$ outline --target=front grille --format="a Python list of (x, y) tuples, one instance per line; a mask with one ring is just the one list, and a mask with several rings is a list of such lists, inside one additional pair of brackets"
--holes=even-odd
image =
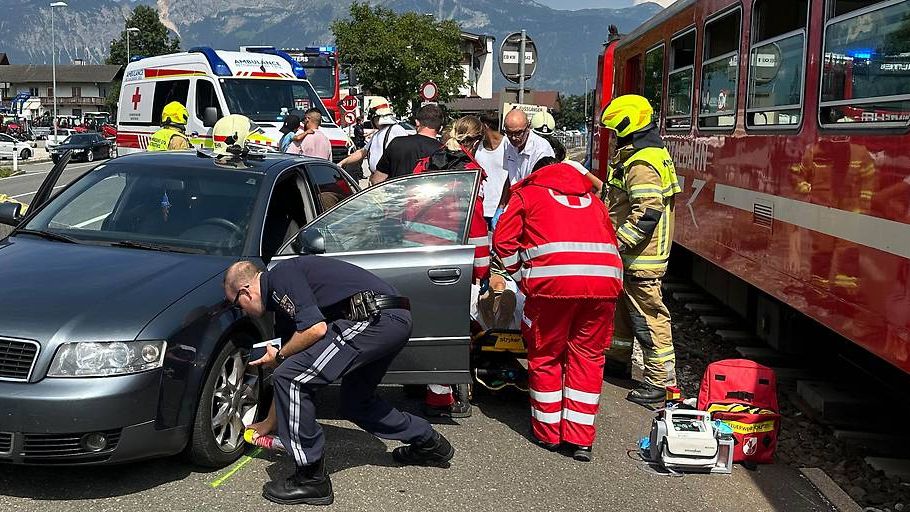
[(0, 432), (0, 455), (9, 455), (12, 450), (12, 433)]
[(82, 447), (81, 440), (85, 433), (65, 434), (24, 434), (23, 438), (22, 453), (26, 459), (40, 459), (90, 455), (95, 456), (105, 456), (115, 449), (119, 441), (121, 429), (101, 431), (108, 440), (107, 447), (99, 452), (90, 452)]
[(0, 338), (0, 380), (6, 380), (27, 381), (38, 353), (39, 347), (38, 343), (31, 341), (6, 339)]

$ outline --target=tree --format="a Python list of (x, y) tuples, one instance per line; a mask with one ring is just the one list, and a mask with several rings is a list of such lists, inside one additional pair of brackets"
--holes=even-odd
[(586, 117), (585, 112), (585, 95), (578, 95), (560, 96), (560, 109), (553, 115), (556, 122), (557, 129), (561, 129), (565, 127), (569, 129), (579, 129), (585, 125), (585, 117), (590, 118), (594, 113), (592, 112), (594, 95), (592, 91), (588, 96), (588, 112)]
[[(125, 23), (124, 28), (117, 39), (111, 41), (109, 54), (105, 63), (126, 66), (127, 62), (126, 39), (127, 35), (126, 28), (139, 28), (139, 33), (130, 33), (130, 56), (140, 55), (147, 57), (173, 53), (180, 50), (180, 41), (176, 36), (172, 36), (166, 27), (160, 22), (157, 10), (149, 6), (141, 5), (135, 8)], [(105, 102), (108, 109), (112, 112), (116, 109), (120, 91), (120, 85), (118, 81), (110, 90)]]
[(464, 85), (464, 74), (461, 65), (462, 60), (460, 26), (452, 20), (439, 21), (431, 16), (413, 12), (398, 14), (387, 8), (356, 2), (350, 6), (350, 18), (333, 21), (332, 28), (340, 54), (341, 61), (353, 65), (362, 86), (375, 94), (387, 97), (397, 112), (404, 112), (418, 99), (420, 86), (428, 80), (437, 83), (440, 101), (446, 101)]

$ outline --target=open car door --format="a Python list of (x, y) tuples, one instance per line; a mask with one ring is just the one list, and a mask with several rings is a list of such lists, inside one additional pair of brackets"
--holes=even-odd
[(270, 265), (299, 254), (320, 254), (341, 259), (369, 270), (391, 284), (410, 299), (413, 319), (413, 329), (410, 341), (393, 363), (385, 379), (388, 384), (470, 383), (469, 352), (470, 300), (474, 247), (467, 244), (468, 227), (477, 185), (477, 171), (453, 171), (413, 175), (387, 181), (358, 193), (325, 213), (303, 228), (295, 239), (287, 241)]

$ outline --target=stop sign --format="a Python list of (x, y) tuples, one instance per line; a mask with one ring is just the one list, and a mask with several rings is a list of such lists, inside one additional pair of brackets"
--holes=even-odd
[(341, 107), (345, 110), (349, 112), (356, 110), (358, 106), (358, 102), (356, 96), (349, 95), (342, 99), (339, 103)]

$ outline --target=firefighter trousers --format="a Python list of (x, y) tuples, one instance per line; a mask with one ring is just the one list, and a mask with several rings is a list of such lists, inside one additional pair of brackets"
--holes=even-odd
[(661, 387), (676, 385), (675, 354), (672, 340), (671, 321), (670, 314), (662, 299), (661, 279), (655, 278), (641, 279), (628, 275), (624, 275), (623, 293), (617, 303), (615, 318), (615, 328), (612, 344), (606, 354), (607, 359), (625, 364), (630, 362), (634, 340), (639, 341), (644, 361), (644, 381), (651, 385)]
[(340, 378), (340, 415), (376, 437), (410, 443), (426, 441), (433, 435), (433, 429), (426, 420), (398, 410), (377, 396), (375, 392), (390, 364), (407, 342), (411, 329), (411, 316), (408, 310), (391, 309), (383, 312), (374, 321), (356, 322), (342, 320), (331, 322), (326, 336), (305, 350), (287, 358), (273, 373), (278, 435), (298, 466), (305, 466), (322, 459), (325, 446), (324, 433), (316, 420), (313, 400), (316, 392)]
[(592, 446), (595, 435), (595, 422), (603, 380), (604, 350), (609, 344), (613, 329), (614, 301), (599, 299), (555, 299), (528, 297), (525, 301), (522, 334), (528, 345), (528, 366), (532, 432), (538, 440), (549, 443), (566, 442), (581, 446)]

